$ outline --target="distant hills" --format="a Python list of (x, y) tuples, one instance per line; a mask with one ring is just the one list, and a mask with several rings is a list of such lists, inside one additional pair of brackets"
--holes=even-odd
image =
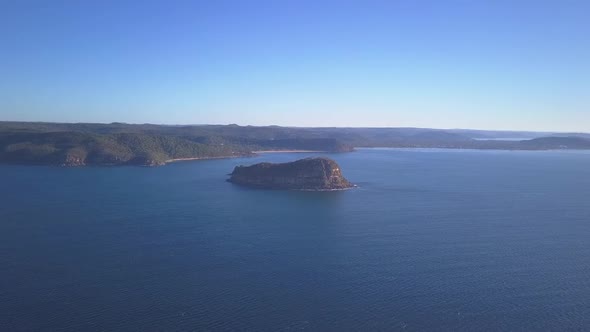
[(271, 126), (262, 127), (230, 125), (164, 125), (116, 123), (106, 124), (80, 123), (0, 122), (0, 163), (43, 164), (72, 166), (93, 165), (161, 165), (171, 160), (246, 156), (260, 150), (302, 150), (340, 152), (352, 151), (354, 147), (439, 148), (469, 149), (536, 150), (561, 149), (590, 149), (590, 134), (580, 133), (565, 134), (551, 133), (464, 130), (458, 129), (448, 130), (417, 128), (302, 128)]

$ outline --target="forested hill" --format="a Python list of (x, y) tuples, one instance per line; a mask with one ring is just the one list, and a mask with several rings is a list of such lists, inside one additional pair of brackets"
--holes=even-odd
[(109, 124), (71, 124), (0, 122), (0, 162), (20, 164), (45, 164), (71, 166), (94, 165), (160, 165), (176, 159), (200, 159), (239, 156), (246, 156), (260, 150), (302, 150), (340, 152), (352, 151), (352, 147), (332, 138), (326, 137), (312, 137), (270, 127), (202, 126), (172, 126)]
[(76, 166), (85, 165), (160, 165), (175, 159), (206, 158), (245, 156), (260, 150), (300, 150), (342, 152), (352, 151), (354, 147), (445, 148), (528, 150), (559, 149), (590, 149), (590, 135), (574, 133), (569, 134), (464, 130), (445, 130), (414, 128), (301, 128), (270, 126), (263, 127), (228, 125), (186, 125), (180, 126), (113, 123), (109, 124), (6, 122), (0, 122), (0, 163), (43, 164)]

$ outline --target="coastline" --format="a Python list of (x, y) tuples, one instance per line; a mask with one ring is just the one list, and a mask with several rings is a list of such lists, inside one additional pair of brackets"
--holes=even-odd
[(328, 151), (306, 150), (260, 150), (258, 151), (252, 151), (248, 154), (236, 155), (223, 156), (207, 157), (197, 157), (179, 158), (169, 159), (164, 161), (164, 164), (185, 161), (201, 160), (218, 159), (236, 158), (243, 157), (248, 157), (254, 154), (280, 153), (324, 153)]
[(252, 153), (257, 154), (276, 153), (324, 153), (328, 151), (308, 150), (261, 150), (259, 151), (252, 151)]
[(170, 163), (186, 161), (202, 160), (219, 159), (225, 159), (243, 157), (247, 157), (250, 155), (232, 155), (228, 156), (224, 156), (204, 157), (199, 157), (179, 158), (171, 159), (164, 161), (163, 165)]

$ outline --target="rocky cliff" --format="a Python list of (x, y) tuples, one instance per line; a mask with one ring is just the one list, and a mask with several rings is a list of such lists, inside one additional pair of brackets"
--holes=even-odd
[(228, 181), (234, 183), (253, 187), (273, 189), (307, 190), (316, 191), (341, 190), (353, 187), (353, 185), (344, 178), (338, 165), (335, 161), (327, 158), (307, 158), (292, 162), (276, 164), (268, 163), (261, 163), (250, 166), (236, 166)]

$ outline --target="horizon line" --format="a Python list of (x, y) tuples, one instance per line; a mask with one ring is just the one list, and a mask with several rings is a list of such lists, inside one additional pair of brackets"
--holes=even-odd
[(445, 128), (427, 127), (405, 126), (396, 127), (392, 126), (306, 126), (274, 125), (248, 125), (232, 123), (223, 124), (215, 123), (202, 123), (204, 124), (190, 123), (183, 124), (177, 123), (170, 124), (160, 123), (152, 123), (148, 122), (142, 123), (135, 123), (118, 121), (108, 122), (70, 122), (48, 121), (34, 121), (12, 120), (0, 120), (0, 123), (30, 123), (53, 124), (85, 124), (108, 125), (114, 125), (118, 124), (125, 125), (133, 125), (138, 126), (142, 125), (165, 126), (227, 126), (250, 127), (275, 127), (290, 128), (313, 129), (424, 129), (446, 131), (456, 131), (461, 130), (465, 131), (498, 132), (531, 133), (556, 134), (590, 134), (590, 131), (563, 131), (541, 130), (498, 129), (487, 129), (465, 128)]

